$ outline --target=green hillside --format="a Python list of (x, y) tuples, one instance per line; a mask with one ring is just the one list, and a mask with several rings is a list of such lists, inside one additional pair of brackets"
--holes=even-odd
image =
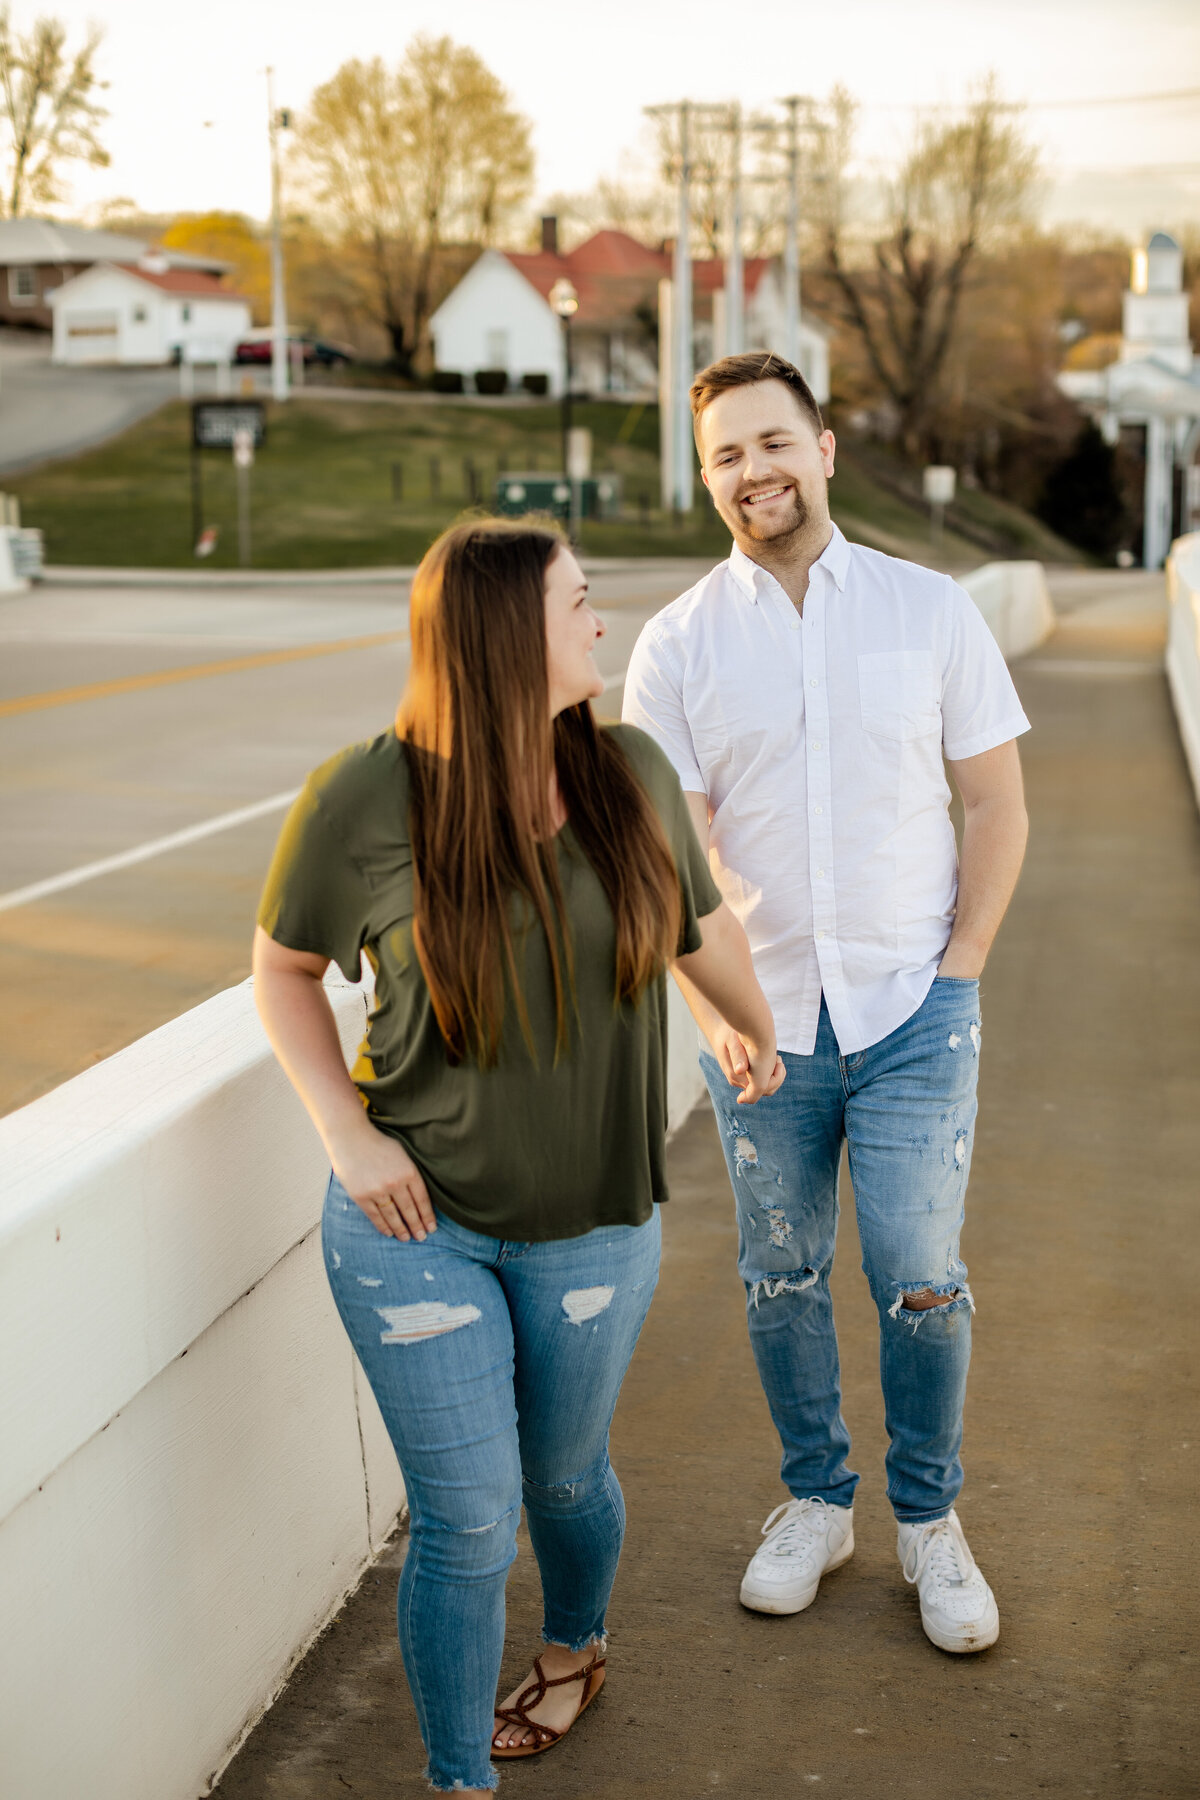
[[(330, 399), (301, 394), (282, 406), (268, 405), (268, 435), (250, 474), (252, 566), (293, 569), (414, 564), (437, 532), (474, 504), (491, 505), (497, 473), (561, 468), (560, 415), (556, 404), (505, 405), (426, 398)], [(43, 530), (48, 564), (174, 568), (195, 567), (188, 407), (177, 401), (100, 447), (8, 482), (21, 502), (23, 522)], [(679, 521), (658, 507), (658, 419), (656, 406), (592, 402), (575, 406), (575, 421), (593, 431), (595, 470), (621, 475), (624, 504), (621, 520), (585, 523), (582, 549), (594, 556), (722, 556), (729, 540), (698, 485), (698, 504), (691, 517)], [(913, 559), (966, 568), (999, 553), (1077, 561), (1077, 556), (1026, 515), (977, 493), (964, 498), (975, 542), (949, 529), (935, 555), (921, 503), (882, 484), (858, 453), (842, 448), (831, 494), (833, 513), (850, 538)], [(203, 567), (231, 569), (238, 561), (237, 496), (230, 454), (209, 450), (202, 457), (204, 523), (217, 529), (216, 550)]]

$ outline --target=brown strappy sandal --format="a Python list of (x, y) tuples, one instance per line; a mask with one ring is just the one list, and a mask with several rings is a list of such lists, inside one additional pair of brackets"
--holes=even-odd
[[(560, 1741), (599, 1692), (604, 1682), (605, 1656), (596, 1656), (583, 1668), (567, 1676), (551, 1679), (545, 1678), (540, 1656), (534, 1658), (535, 1679), (519, 1693), (512, 1708), (495, 1708), (494, 1717), (510, 1725), (519, 1726), (535, 1735), (535, 1743), (509, 1747), (499, 1747), (493, 1741), (490, 1747), (490, 1757), (500, 1759), (516, 1759), (538, 1754)], [(575, 1717), (561, 1732), (529, 1718), (527, 1709), (540, 1703), (549, 1687), (571, 1683), (583, 1680), (584, 1687)]]

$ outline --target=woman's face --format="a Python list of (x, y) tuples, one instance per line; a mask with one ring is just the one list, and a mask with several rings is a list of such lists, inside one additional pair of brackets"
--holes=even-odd
[(606, 627), (587, 602), (587, 581), (573, 553), (565, 545), (554, 554), (547, 568), (544, 592), (548, 679), (551, 718), (586, 699), (597, 697), (604, 691), (604, 679), (595, 666), (592, 653)]

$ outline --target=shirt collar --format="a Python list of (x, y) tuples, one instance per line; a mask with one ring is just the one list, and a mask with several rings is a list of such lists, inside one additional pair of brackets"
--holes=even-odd
[[(839, 590), (844, 591), (850, 567), (851, 547), (837, 525), (833, 524), (830, 541), (813, 567), (827, 569)], [(728, 559), (728, 567), (738, 588), (752, 604), (757, 604), (759, 580), (767, 576), (767, 572), (735, 544)]]

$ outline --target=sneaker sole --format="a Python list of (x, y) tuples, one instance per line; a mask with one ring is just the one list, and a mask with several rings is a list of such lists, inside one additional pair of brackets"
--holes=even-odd
[(934, 1645), (943, 1651), (952, 1654), (975, 1654), (991, 1648), (998, 1640), (1000, 1632), (998, 1608), (993, 1597), (987, 1612), (977, 1628), (954, 1635), (942, 1630), (922, 1612), (921, 1620), (924, 1633)]
[(812, 1583), (797, 1594), (793, 1592), (781, 1595), (778, 1591), (755, 1588), (747, 1578), (743, 1579), (739, 1595), (740, 1603), (749, 1610), (774, 1615), (791, 1615), (807, 1609), (814, 1602), (822, 1577), (846, 1564), (855, 1550), (852, 1528), (844, 1544)]

